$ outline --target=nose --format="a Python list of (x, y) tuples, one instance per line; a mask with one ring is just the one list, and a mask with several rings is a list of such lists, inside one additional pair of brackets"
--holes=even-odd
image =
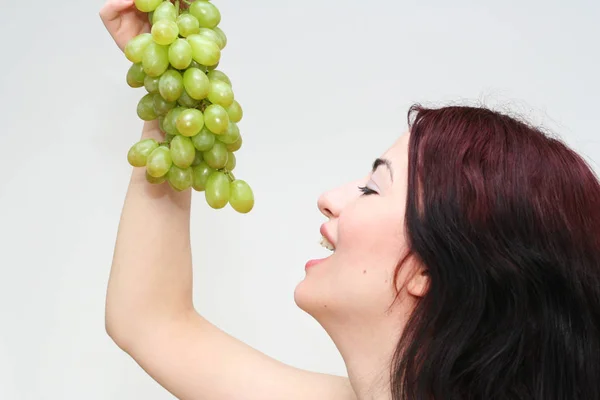
[(356, 198), (359, 193), (357, 187), (360, 182), (358, 179), (357, 181), (349, 183), (345, 185), (323, 193), (319, 198), (317, 203), (318, 207), (322, 214), (331, 219), (338, 217), (340, 213), (348, 202)]
[(330, 219), (335, 217), (336, 215), (333, 210), (336, 210), (333, 203), (332, 204), (330, 192), (326, 192), (320, 196), (317, 203), (319, 209), (323, 215)]

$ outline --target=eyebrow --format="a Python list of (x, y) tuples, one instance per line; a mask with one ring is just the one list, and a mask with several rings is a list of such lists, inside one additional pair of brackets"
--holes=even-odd
[(376, 171), (379, 166), (384, 165), (388, 169), (392, 183), (393, 181), (393, 172), (391, 167), (391, 163), (389, 160), (381, 158), (377, 158), (374, 162), (372, 168), (372, 174)]

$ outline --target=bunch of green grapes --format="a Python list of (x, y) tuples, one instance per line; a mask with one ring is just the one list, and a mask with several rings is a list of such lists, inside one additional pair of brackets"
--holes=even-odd
[(227, 37), (218, 26), (221, 20), (220, 10), (208, 0), (185, 1), (186, 7), (180, 7), (179, 1), (151, 0), (135, 0), (135, 6), (141, 11), (147, 13), (152, 27), (150, 33), (142, 33), (134, 38), (126, 45), (125, 55), (132, 64), (127, 73), (127, 84), (133, 88), (145, 88), (146, 92), (137, 105), (137, 115), (144, 121), (158, 120), (161, 131), (166, 135), (162, 143), (152, 139), (145, 139), (133, 144), (128, 153), (128, 162), (135, 167), (145, 167), (147, 180), (154, 184), (168, 183), (175, 191), (183, 191), (191, 188), (204, 193), (208, 206), (219, 210), (228, 204), (239, 213), (249, 213), (254, 205), (254, 194), (247, 182), (234, 178), (233, 171), (236, 166), (235, 152), (242, 147), (242, 138), (238, 125), (243, 115), (242, 107), (235, 98), (229, 76), (217, 69), (221, 56), (221, 52), (227, 43)]

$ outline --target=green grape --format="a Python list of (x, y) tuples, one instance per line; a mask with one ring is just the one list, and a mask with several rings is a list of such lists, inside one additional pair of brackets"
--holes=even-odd
[(205, 162), (210, 166), (215, 169), (219, 169), (224, 167), (227, 163), (228, 152), (224, 144), (216, 140), (214, 144), (210, 150), (203, 152), (203, 157)]
[(184, 87), (187, 92), (192, 98), (197, 100), (201, 100), (207, 97), (210, 89), (210, 81), (207, 76), (204, 72), (197, 68), (189, 68), (184, 72), (183, 79), (183, 83)]
[(165, 72), (160, 78), (159, 85), (159, 92), (164, 99), (170, 102), (175, 102), (181, 95), (184, 89), (182, 75), (178, 71), (170, 69)]
[(154, 96), (154, 109), (157, 115), (162, 116), (166, 115), (168, 112), (176, 106), (176, 102), (170, 102), (164, 99), (159, 93), (155, 93)]
[(154, 11), (162, 2), (164, 0), (135, 0), (135, 5), (137, 9), (141, 11), (146, 13)]
[(171, 135), (175, 135), (180, 134), (176, 126), (176, 122), (179, 116), (185, 109), (181, 107), (175, 107), (166, 114), (163, 125), (166, 133)]
[(153, 94), (148, 93), (139, 100), (137, 107), (137, 114), (139, 118), (145, 121), (151, 121), (157, 119), (158, 115), (154, 109), (154, 103)]
[(213, 171), (208, 178), (205, 185), (205, 196), (207, 204), (214, 209), (220, 209), (226, 206), (229, 200), (230, 194), (230, 182), (227, 176), (223, 172), (217, 171)]
[(218, 8), (207, 0), (188, 0), (178, 8), (174, 1), (160, 0), (134, 0), (137, 9), (147, 14), (151, 32), (140, 34), (127, 43), (124, 50), (126, 56), (132, 63), (127, 73), (126, 83), (133, 88), (145, 87), (148, 93), (139, 100), (137, 107), (137, 115), (144, 121), (158, 120), (159, 129), (166, 135), (162, 145), (156, 139), (144, 139), (133, 145), (128, 152), (128, 162), (134, 167), (146, 166), (146, 180), (154, 185), (168, 181), (173, 190), (182, 191), (192, 187), (198, 191), (205, 191), (207, 203), (214, 209), (224, 208), (233, 199), (231, 205), (237, 212), (246, 213), (254, 207), (254, 196), (248, 184), (235, 178), (231, 172), (237, 165), (236, 153), (242, 146), (242, 137), (237, 123), (243, 118), (243, 110), (235, 98), (231, 80), (226, 74), (217, 69), (221, 59), (221, 51), (227, 46), (228, 38), (220, 27), (221, 14)]
[(153, 177), (146, 172), (146, 179), (149, 183), (154, 184), (161, 184), (165, 182), (166, 180), (166, 174), (165, 176), (157, 177)]
[(155, 178), (161, 177), (167, 174), (172, 165), (172, 161), (170, 151), (167, 146), (161, 145), (155, 149), (148, 155), (147, 159), (146, 168), (149, 175)]
[(168, 47), (160, 45), (156, 43), (152, 42), (146, 48), (143, 56), (142, 63), (144, 68), (144, 72), (148, 75), (152, 77), (157, 77), (161, 75), (166, 71), (169, 66), (168, 51)]
[(124, 51), (126, 58), (133, 63), (140, 63), (142, 60), (144, 52), (147, 47), (152, 41), (152, 35), (149, 33), (143, 33), (138, 35), (129, 41), (126, 45)]
[(170, 63), (174, 68), (181, 70), (186, 69), (190, 64), (192, 60), (192, 52), (191, 47), (188, 42), (184, 39), (179, 38), (174, 42), (170, 45), (168, 54)]
[(210, 176), (215, 170), (209, 166), (206, 162), (202, 162), (198, 165), (193, 167), (193, 171), (194, 177), (193, 186), (194, 190), (199, 191), (204, 191), (206, 186), (207, 181)]
[(144, 80), (146, 76), (145, 72), (143, 70), (141, 63), (136, 63), (131, 65), (127, 73), (126, 80), (128, 85), (133, 88), (138, 88), (144, 86)]
[(190, 137), (197, 135), (202, 129), (204, 125), (204, 119), (203, 115), (201, 111), (197, 109), (187, 109), (180, 113), (176, 121), (176, 125), (177, 129), (181, 134), (185, 136)]
[(176, 22), (169, 20), (161, 20), (152, 25), (151, 31), (152, 37), (155, 43), (165, 46), (169, 45), (177, 39), (179, 34), (179, 30)]
[(195, 150), (195, 155), (194, 160), (192, 164), (193, 167), (200, 165), (203, 161), (203, 159), (202, 152), (200, 151)]
[(182, 14), (177, 18), (177, 22), (180, 34), (183, 37), (187, 37), (193, 34), (197, 34), (200, 30), (200, 26), (198, 21), (193, 15), (189, 14)]
[(231, 144), (226, 144), (226, 148), (228, 152), (232, 152), (232, 153), (237, 151), (241, 148), (243, 144), (243, 140), (241, 135), (240, 135), (237, 141)]
[(220, 12), (217, 7), (210, 3), (206, 1), (196, 1), (190, 5), (189, 9), (189, 13), (198, 19), (201, 27), (211, 28), (215, 28), (221, 21), (221, 16)]
[(202, 72), (207, 73), (208, 71), (207, 67), (203, 65), (200, 64), (194, 60), (193, 59), (189, 67), (187, 68), (196, 68), (201, 70)]
[(200, 100), (198, 100), (191, 98), (185, 89), (184, 90), (178, 100), (178, 104), (184, 107), (189, 108), (196, 108), (200, 104)]
[(221, 49), (225, 48), (227, 45), (227, 37), (226, 35), (221, 28), (217, 27), (213, 28), (213, 29), (221, 38), (221, 40), (222, 44)]
[[(221, 51), (218, 45), (211, 40), (198, 34), (194, 34), (187, 37), (187, 41), (191, 44), (193, 59), (202, 65), (209, 67), (219, 63), (221, 55)], [(200, 1), (194, 4), (202, 2)]]
[(146, 166), (147, 158), (149, 154), (157, 148), (159, 144), (156, 140), (152, 139), (143, 139), (133, 145), (129, 150), (127, 158), (130, 165), (134, 167), (142, 167)]
[(254, 206), (254, 196), (253, 192), (251, 188), (245, 181), (237, 179), (229, 184), (230, 190), (229, 202), (233, 209), (240, 213), (246, 214), (252, 210)]
[(204, 112), (204, 117), (205, 123), (209, 130), (215, 134), (219, 135), (223, 133), (227, 128), (229, 124), (229, 117), (226, 110), (220, 105), (216, 104), (212, 104), (206, 108)]
[(209, 101), (214, 104), (218, 104), (226, 108), (232, 104), (234, 100), (234, 94), (231, 87), (226, 83), (222, 81), (218, 80), (210, 81), (210, 87), (209, 91), (208, 96)]
[(231, 81), (227, 75), (221, 71), (214, 69), (216, 70), (209, 71), (207, 74), (208, 78), (212, 81), (218, 80), (226, 83), (231, 87), (233, 86), (232, 85)]
[(160, 131), (165, 134), (164, 125), (165, 116), (162, 115), (158, 117), (159, 127)]
[(211, 133), (205, 125), (202, 130), (196, 135), (192, 137), (192, 141), (195, 147), (198, 151), (203, 152), (210, 150), (214, 146), (215, 140), (215, 136), (212, 132)]
[(228, 152), (228, 157), (227, 162), (225, 166), (225, 169), (228, 171), (232, 171), (235, 169), (236, 165), (236, 157), (234, 153), (230, 152)]
[(232, 144), (236, 142), (239, 138), (240, 136), (240, 132), (239, 128), (236, 123), (230, 121), (226, 130), (220, 135), (219, 134), (218, 140), (227, 145), (228, 144)]
[(230, 119), (230, 121), (232, 121), (236, 123), (240, 122), (243, 117), (243, 110), (240, 104), (235, 100), (234, 100), (232, 104), (227, 108), (227, 112)]
[(198, 32), (198, 34), (207, 38), (211, 40), (216, 43), (219, 47), (221, 49), (223, 49), (223, 44), (221, 36), (216, 32), (212, 29), (208, 28), (200, 28)]
[(159, 82), (160, 77), (156, 77), (146, 76), (144, 80), (144, 85), (148, 93), (156, 93), (158, 92), (158, 88)]
[(177, 17), (177, 11), (173, 3), (168, 1), (164, 1), (154, 10), (152, 20), (152, 24), (156, 24), (157, 22), (161, 20), (176, 21)]
[(185, 136), (177, 135), (172, 140), (170, 144), (170, 149), (172, 161), (174, 165), (180, 168), (187, 168), (191, 166), (195, 158), (196, 150), (190, 138)]
[(188, 189), (192, 186), (194, 177), (192, 168), (182, 168), (172, 165), (167, 174), (167, 179), (171, 187), (177, 191), (183, 191)]

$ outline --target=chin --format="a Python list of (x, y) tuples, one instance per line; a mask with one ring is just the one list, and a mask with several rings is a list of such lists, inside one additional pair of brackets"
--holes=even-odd
[(329, 314), (332, 310), (333, 300), (331, 296), (333, 292), (319, 284), (323, 282), (310, 276), (310, 270), (306, 277), (296, 287), (294, 293), (294, 300), (297, 306), (304, 311), (318, 320), (326, 314)]
[(294, 293), (294, 300), (297, 306), (304, 311), (311, 314), (310, 310), (314, 308), (316, 302), (314, 298), (315, 296), (311, 294), (310, 282), (307, 282), (306, 278), (295, 287)]

